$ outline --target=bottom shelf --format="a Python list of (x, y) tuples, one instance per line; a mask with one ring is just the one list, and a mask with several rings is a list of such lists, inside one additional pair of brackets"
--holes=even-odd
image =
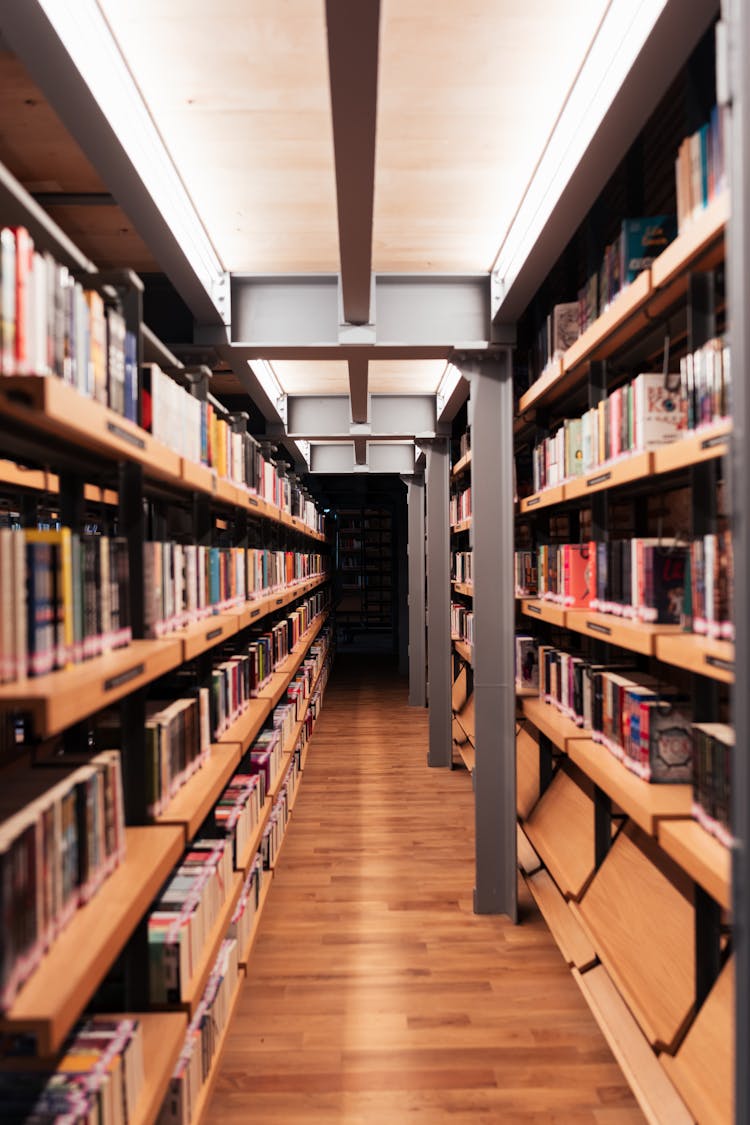
[(201, 1089), (191, 1118), (190, 1125), (199, 1125), (207, 1108), (219, 1071), (223, 1051), (245, 980), (245, 969), (241, 966), (239, 970), (237, 987), (232, 998), (226, 1023), (221, 1032), (211, 1066), (208, 1078)]
[(592, 944), (547, 871), (542, 868), (532, 875), (526, 878), (527, 885), (555, 940), (564, 958), (569, 966), (584, 969), (593, 965), (596, 961), (596, 953)]
[(167, 1091), (169, 1082), (183, 1044), (187, 1027), (187, 1014), (183, 1012), (148, 1012), (136, 1014), (143, 1028), (143, 1053), (146, 1066), (146, 1075), (143, 1089), (135, 1108), (132, 1120), (128, 1125), (151, 1125), (155, 1121)]

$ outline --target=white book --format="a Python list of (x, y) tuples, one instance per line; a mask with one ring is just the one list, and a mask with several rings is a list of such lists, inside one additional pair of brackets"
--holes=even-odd
[(678, 439), (686, 425), (686, 403), (678, 391), (673, 391), (666, 388), (664, 375), (660, 373), (642, 373), (634, 379), (633, 387), (635, 448), (641, 451), (651, 451)]

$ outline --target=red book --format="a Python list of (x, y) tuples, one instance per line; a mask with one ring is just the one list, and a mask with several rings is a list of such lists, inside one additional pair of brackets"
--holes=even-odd
[(14, 231), (16, 241), (15, 270), (16, 300), (15, 360), (17, 374), (31, 374), (30, 351), (29, 347), (30, 309), (30, 302), (34, 251), (33, 242), (26, 227), (18, 226)]

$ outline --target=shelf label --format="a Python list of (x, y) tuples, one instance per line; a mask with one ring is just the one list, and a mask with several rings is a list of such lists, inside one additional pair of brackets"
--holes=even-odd
[(145, 440), (138, 435), (127, 430), (110, 420), (107, 420), (107, 429), (112, 435), (125, 441), (137, 448), (142, 450), (145, 449)]
[(258, 507), (258, 503), (259, 503), (257, 498), (252, 496), (248, 496), (248, 505)]
[(717, 435), (704, 439), (701, 443), (701, 450), (707, 450), (723, 444), (727, 441), (727, 434)]
[(710, 655), (706, 655), (704, 659), (705, 663), (709, 666), (717, 669), (732, 673), (735, 671), (735, 662)]
[(612, 631), (610, 627), (593, 622), (587, 621), (586, 626), (589, 630), (609, 636), (611, 635)]
[(526, 505), (527, 508), (530, 508), (540, 503), (541, 499), (540, 495), (527, 500)]
[(605, 482), (611, 479), (611, 471), (608, 471), (591, 478), (586, 481), (587, 487), (592, 487)]
[(143, 674), (146, 666), (142, 663), (140, 663), (104, 681), (103, 690), (106, 692), (112, 691), (120, 687)]
[(283, 603), (284, 599), (283, 596), (277, 599), (275, 605), (279, 606)]
[(206, 632), (206, 640), (210, 641), (215, 639), (223, 634), (223, 626), (220, 626)]
[(527, 604), (526, 609), (527, 612), (535, 613), (541, 616), (542, 612), (541, 607), (531, 604)]
[(259, 610), (261, 609), (256, 609), (251, 612), (250, 617), (251, 620), (259, 616), (261, 611)]

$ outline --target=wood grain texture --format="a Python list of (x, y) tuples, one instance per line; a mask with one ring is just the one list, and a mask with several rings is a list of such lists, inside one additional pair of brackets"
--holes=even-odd
[(473, 806), (470, 779), (461, 772), (426, 769), (427, 712), (407, 706), (405, 682), (370, 664), (366, 675), (351, 657), (334, 669), (282, 857), (278, 866), (213, 1095), (203, 1120), (206, 1125), (253, 1123), (345, 1123), (497, 1121), (636, 1122), (644, 1119), (523, 882), (519, 890), (523, 924), (515, 927), (502, 917), (475, 916), (471, 907), (474, 876)]
[(593, 786), (570, 762), (561, 767), (525, 822), (525, 832), (564, 896), (579, 899), (593, 876), (595, 864)]

